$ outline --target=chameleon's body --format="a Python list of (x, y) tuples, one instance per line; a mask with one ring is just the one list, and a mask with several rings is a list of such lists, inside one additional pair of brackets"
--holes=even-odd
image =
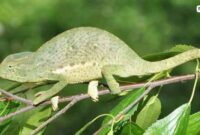
[(71, 29), (59, 35), (47, 42), (40, 48), (35, 52), (30, 52), (20, 53), (8, 56), (2, 63), (0, 66), (0, 77), (20, 82), (42, 82), (50, 80), (59, 81), (49, 91), (41, 92), (39, 97), (37, 97), (34, 103), (38, 103), (56, 94), (57, 93), (68, 84), (78, 83), (83, 82), (89, 82), (100, 78), (105, 77), (109, 87), (114, 94), (120, 92), (119, 86), (112, 75), (116, 75), (121, 77), (125, 77), (150, 74), (160, 72), (172, 68), (190, 60), (200, 57), (200, 53), (199, 49), (194, 49), (175, 56), (166, 60), (155, 62), (150, 62), (146, 61), (141, 58), (121, 40), (115, 36), (105, 31), (96, 28), (86, 27), (81, 27), (79, 28)]

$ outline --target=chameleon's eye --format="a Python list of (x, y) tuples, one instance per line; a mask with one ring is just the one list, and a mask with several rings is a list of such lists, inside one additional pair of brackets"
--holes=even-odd
[(10, 65), (7, 67), (11, 68), (13, 66)]

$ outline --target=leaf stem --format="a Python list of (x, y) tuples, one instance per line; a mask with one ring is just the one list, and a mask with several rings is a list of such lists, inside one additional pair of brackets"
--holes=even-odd
[(197, 64), (195, 70), (195, 79), (192, 91), (191, 96), (189, 102), (190, 105), (192, 101), (194, 96), (197, 84), (198, 80), (199, 64), (199, 60), (197, 58)]
[(7, 103), (3, 110), (1, 111), (0, 116), (2, 116), (8, 107), (10, 103), (11, 102), (7, 102)]
[[(110, 114), (104, 114), (100, 115), (96, 117), (85, 125), (85, 126), (80, 129), (75, 135), (79, 135), (87, 128), (98, 119), (102, 117), (108, 116), (112, 118), (113, 120), (113, 122), (114, 123), (115, 119), (114, 121), (114, 116)], [(113, 129), (113, 125), (115, 125), (113, 124), (112, 123), (111, 131)]]

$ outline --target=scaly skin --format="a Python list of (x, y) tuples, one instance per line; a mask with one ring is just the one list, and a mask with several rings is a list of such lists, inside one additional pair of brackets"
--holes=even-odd
[(200, 57), (200, 53), (199, 49), (193, 49), (180, 54), (165, 60), (160, 61), (156, 62), (150, 62), (146, 61), (141, 58), (121, 40), (112, 34), (103, 30), (97, 28), (87, 27), (81, 27), (69, 30), (55, 37), (41, 46), (38, 50), (34, 52), (30, 52), (20, 53), (8, 56), (2, 63), (0, 66), (0, 77), (7, 79), (16, 81), (21, 82), (42, 82), (51, 80), (58, 81), (49, 91), (41, 92), (36, 95), (38, 96), (33, 103), (37, 104), (56, 94), (68, 84), (72, 84), (76, 83), (93, 81), (103, 77), (105, 78), (107, 82), (109, 87), (113, 93), (120, 93), (119, 85), (114, 78), (113, 75), (116, 75), (121, 77), (125, 77), (150, 74), (160, 72), (177, 66), (190, 60), (195, 59)]

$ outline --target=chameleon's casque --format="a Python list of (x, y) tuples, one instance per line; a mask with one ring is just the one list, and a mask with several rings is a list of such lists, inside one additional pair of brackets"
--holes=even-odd
[(68, 84), (84, 82), (88, 82), (104, 77), (107, 82), (109, 87), (114, 94), (120, 92), (119, 85), (114, 79), (113, 74), (121, 77), (125, 77), (141, 75), (145, 75), (162, 71), (172, 68), (188, 61), (200, 57), (200, 53), (199, 49), (193, 49), (180, 54), (168, 59), (156, 62), (149, 62), (144, 60), (140, 57), (120, 39), (112, 34), (106, 31), (97, 28), (87, 27), (81, 27), (72, 29), (60, 34), (44, 44), (35, 52), (26, 52), (10, 55), (4, 59), (0, 66), (0, 77), (7, 79), (16, 81), (21, 82), (42, 82), (50, 80), (59, 81), (49, 91), (41, 92), (39, 97), (37, 97), (34, 103), (38, 103), (52, 96), (57, 93)]

